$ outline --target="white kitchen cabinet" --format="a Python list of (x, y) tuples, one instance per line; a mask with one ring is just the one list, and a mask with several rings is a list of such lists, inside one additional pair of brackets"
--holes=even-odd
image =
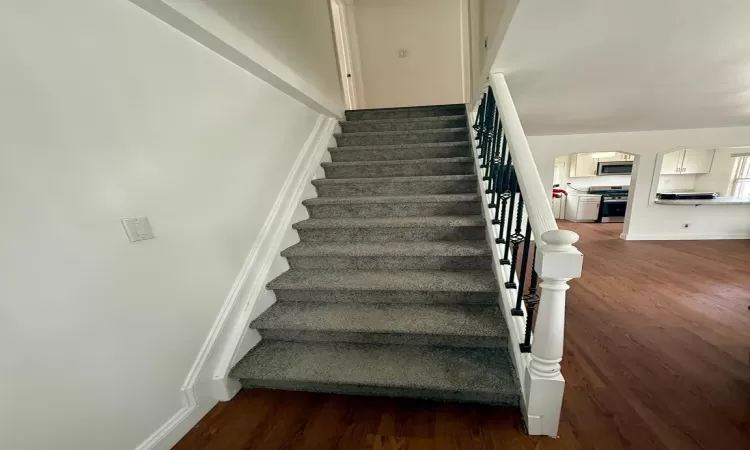
[(687, 149), (683, 158), (682, 171), (683, 174), (704, 174), (710, 172), (715, 152), (713, 149), (707, 150), (701, 150)]
[(661, 174), (677, 174), (681, 173), (682, 162), (684, 155), (684, 150), (678, 150), (680, 151), (675, 151), (665, 154), (662, 161)]
[(565, 210), (564, 208), (566, 197), (564, 196), (560, 198), (552, 198), (552, 206), (554, 217), (557, 219), (564, 219)]
[(714, 156), (715, 150), (711, 149), (702, 149), (700, 150), (690, 149), (678, 150), (665, 154), (663, 158), (660, 174), (701, 174), (710, 172)]
[(577, 153), (570, 156), (570, 177), (592, 177), (597, 175), (597, 161), (587, 153)]
[(583, 195), (579, 196), (573, 195), (569, 195), (565, 203), (565, 219), (576, 222), (593, 222), (598, 219), (601, 200), (601, 196), (595, 195)]

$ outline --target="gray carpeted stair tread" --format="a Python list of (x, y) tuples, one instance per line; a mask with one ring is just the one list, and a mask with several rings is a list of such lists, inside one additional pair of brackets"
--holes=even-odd
[(482, 200), (479, 194), (468, 193), (466, 194), (419, 195), (401, 196), (371, 196), (349, 197), (323, 197), (307, 199), (302, 202), (305, 206), (322, 205), (340, 205), (363, 204), (372, 204), (395, 203), (399, 204), (414, 203), (444, 203), (467, 202), (476, 202)]
[(345, 111), (345, 116), (347, 120), (389, 119), (387, 118), (402, 119), (421, 117), (429, 117), (464, 114), (466, 113), (466, 107), (462, 104), (456, 104), (452, 105), (434, 105), (414, 107), (381, 108), (371, 109), (349, 110)]
[(324, 178), (312, 180), (312, 184), (316, 186), (324, 185), (347, 184), (374, 184), (397, 183), (430, 182), (475, 181), (477, 176), (473, 174), (465, 174), (463, 175), (449, 175), (427, 176), (390, 177), (370, 178), (342, 178), (334, 179)]
[(450, 115), (439, 116), (417, 117), (394, 118), (380, 119), (364, 119), (343, 121), (340, 123), (371, 124), (385, 123), (424, 122), (439, 122), (448, 119), (461, 119), (466, 118), (466, 114), (454, 114)]
[(465, 114), (453, 114), (455, 115), (395, 119), (391, 118), (387, 119), (371, 119), (347, 121), (340, 121), (339, 123), (343, 133), (377, 131), (416, 130), (439, 129), (446, 128), (463, 127), (467, 126), (467, 118)]
[(336, 162), (323, 162), (322, 167), (356, 167), (379, 166), (393, 166), (418, 164), (422, 165), (435, 164), (468, 163), (473, 163), (473, 157), (455, 157), (453, 158), (431, 158), (427, 159), (405, 160), (383, 161), (358, 161)]
[(507, 351), (495, 348), (465, 348), (349, 343), (270, 341), (264, 340), (241, 360), (231, 372), (231, 376), (240, 380), (245, 387), (263, 387), (372, 395), (385, 395), (486, 402), (498, 404), (517, 405), (519, 401), (519, 392)]
[(410, 143), (454, 142), (458, 140), (469, 139), (469, 134), (467, 125), (462, 127), (444, 128), (421, 130), (398, 130), (336, 133), (334, 136), (339, 147), (367, 145), (389, 145)]
[(258, 329), (280, 329), (337, 332), (385, 333), (490, 337), (504, 338), (507, 334), (502, 316), (496, 305), (456, 305), (371, 303), (367, 304), (303, 302), (277, 302), (249, 326)]
[(487, 256), (492, 254), (491, 250), (487, 245), (486, 241), (417, 241), (413, 242), (372, 243), (362, 242), (349, 243), (337, 242), (300, 242), (282, 251), (281, 255), (285, 257), (306, 256), (446, 256)]
[(326, 178), (335, 179), (358, 177), (359, 178), (386, 178), (410, 176), (426, 176), (468, 174), (474, 174), (474, 165), (472, 157), (457, 157), (455, 158), (435, 158), (410, 160), (376, 161), (330, 162), (325, 162), (321, 164), (325, 171)]
[(306, 229), (335, 228), (398, 228), (407, 227), (418, 228), (441, 227), (471, 227), (484, 226), (484, 219), (478, 215), (466, 215), (462, 216), (407, 217), (362, 218), (337, 218), (309, 219), (293, 224), (292, 227), (298, 230)]
[(394, 137), (399, 136), (422, 135), (440, 134), (454, 132), (466, 132), (469, 127), (455, 127), (451, 128), (445, 128), (421, 130), (406, 130), (384, 131), (375, 131), (346, 133), (334, 133), (334, 137), (338, 138), (343, 137), (351, 138), (354, 137)]
[(439, 143), (416, 144), (383, 145), (361, 146), (337, 147), (328, 148), (333, 162), (352, 161), (387, 161), (455, 157), (471, 156), (471, 147), (463, 142), (437, 142)]
[(457, 147), (469, 149), (471, 148), (471, 144), (463, 141), (457, 141), (455, 142), (418, 143), (408, 144), (371, 145), (339, 147), (329, 147), (328, 151), (347, 152), (367, 151), (376, 150), (402, 150), (415, 149), (430, 148), (453, 147)]
[(401, 271), (379, 270), (370, 271), (366, 270), (290, 270), (283, 273), (268, 283), (268, 289), (320, 290), (401, 291), (465, 292), (498, 292), (497, 282), (493, 272), (489, 269), (481, 271), (449, 271), (435, 270), (421, 271), (417, 270)]

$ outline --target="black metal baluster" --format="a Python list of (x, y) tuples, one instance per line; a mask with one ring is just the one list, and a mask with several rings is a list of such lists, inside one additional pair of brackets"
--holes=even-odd
[[(524, 238), (523, 234), (521, 234), (521, 229), (523, 213), (523, 206), (524, 202), (523, 197), (520, 192), (517, 197), (519, 198), (515, 225), (515, 229), (513, 235), (509, 236), (508, 240), (512, 245), (512, 256), (510, 272), (510, 281), (505, 283), (505, 288), (517, 288), (515, 281), (515, 276), (517, 264), (518, 248), (521, 242), (523, 242)], [(515, 188), (512, 193), (515, 197)]]
[(482, 163), (479, 167), (486, 169), (484, 174), (486, 177), (491, 150), (491, 144), (493, 139), (495, 116), (495, 106), (493, 100), (488, 101), (488, 108), (489, 108), (486, 119), (486, 127), (485, 136), (482, 141)]
[(512, 315), (517, 316), (523, 316), (523, 311), (521, 307), (524, 296), (523, 294), (525, 282), (527, 276), (528, 262), (530, 248), (531, 226), (530, 222), (527, 217), (524, 239), (523, 241), (524, 245), (522, 257), (521, 269), (519, 277), (519, 283), (515, 308), (511, 310)]
[(475, 131), (475, 139), (479, 141), (480, 137), (479, 131), (482, 127), (482, 120), (484, 116), (484, 112), (486, 97), (486, 92), (482, 97), (477, 113), (473, 127)]
[[(506, 221), (506, 224), (501, 224), (501, 234), (503, 230), (503, 225), (507, 225), (507, 230), (505, 240), (504, 257), (500, 260), (500, 264), (505, 265), (510, 265), (509, 253), (511, 240), (510, 240), (512, 232), (512, 218), (515, 202), (516, 184), (517, 180), (516, 179), (515, 168), (510, 164), (509, 181), (509, 188), (506, 194), (510, 200), (510, 202), (506, 217), (505, 202), (503, 202), (502, 209), (502, 220)], [(510, 161), (510, 155), (509, 157), (509, 163)]]
[(488, 179), (488, 187), (485, 192), (486, 194), (495, 193), (496, 176), (499, 166), (498, 156), (500, 151), (500, 144), (504, 137), (502, 123), (500, 119), (499, 110), (496, 113), (496, 122), (497, 126), (495, 128), (493, 146), (492, 157)]
[(487, 100), (485, 105), (485, 109), (483, 117), (482, 126), (480, 132), (479, 148), (480, 148), (479, 158), (484, 159), (486, 156), (487, 145), (492, 121), (492, 114), (495, 107), (494, 99), (489, 91), (486, 95)]
[[(505, 187), (505, 174), (507, 171), (506, 159), (507, 137), (501, 132), (501, 138), (502, 142), (499, 160), (494, 176), (495, 179), (493, 187), (490, 205), (491, 208), (497, 208), (492, 223), (494, 225), (500, 224), (499, 215), (499, 205), (503, 191)], [(505, 242), (502, 238), (502, 225), (501, 227), (500, 235), (495, 242), (499, 244)]]
[(530, 282), (529, 291), (527, 295), (523, 297), (526, 304), (527, 315), (525, 333), (524, 338), (524, 342), (520, 344), (521, 352), (527, 353), (531, 351), (531, 335), (535, 311), (536, 307), (539, 302), (539, 296), (537, 293), (537, 288), (538, 276), (535, 269), (536, 253), (535, 250), (532, 262), (532, 270)]
[[(499, 123), (499, 118), (496, 110), (494, 117), (493, 126), (491, 135), (492, 139), (488, 143), (489, 147), (488, 154), (485, 171), (483, 178), (484, 181), (489, 181), (491, 185), (491, 172), (495, 161), (497, 156), (498, 131)], [(485, 191), (489, 194), (489, 189)]]

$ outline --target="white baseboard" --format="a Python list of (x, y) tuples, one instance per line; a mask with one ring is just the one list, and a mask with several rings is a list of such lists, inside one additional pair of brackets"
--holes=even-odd
[(668, 240), (741, 240), (750, 239), (750, 233), (721, 234), (709, 233), (698, 233), (664, 234), (635, 234), (631, 233), (627, 234), (622, 233), (620, 237), (625, 240), (632, 241), (645, 241)]
[(203, 402), (183, 407), (163, 425), (137, 447), (136, 450), (169, 450), (205, 416), (217, 402)]
[(239, 383), (228, 379), (228, 374), (234, 363), (261, 340), (256, 330), (249, 330), (249, 322), (275, 301), (272, 292), (265, 289), (269, 272), (279, 253), (283, 237), (291, 231), (292, 218), (300, 203), (302, 194), (319, 168), (337, 124), (336, 119), (321, 115), (310, 134), (293, 165), (268, 216), (243, 265), (180, 391), (183, 407), (136, 448), (137, 450), (168, 449), (178, 442), (217, 402), (230, 400), (240, 389)]

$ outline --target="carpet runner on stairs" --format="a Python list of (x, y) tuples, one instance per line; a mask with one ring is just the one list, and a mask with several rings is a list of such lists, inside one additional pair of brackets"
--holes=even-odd
[(508, 351), (508, 331), (498, 304), (498, 287), (491, 268), (491, 252), (486, 239), (464, 105), (437, 106), (347, 111), (341, 134), (335, 134), (338, 146), (329, 150), (333, 161), (322, 164), (327, 178), (312, 180), (319, 197), (302, 201), (311, 218), (293, 225), (301, 242), (283, 251), (291, 269), (270, 282), (268, 288), (274, 290), (277, 302), (251, 324), (261, 335), (263, 340), (238, 363), (230, 374), (246, 388), (259, 387), (350, 394), (397, 396), (518, 405), (520, 393)]

